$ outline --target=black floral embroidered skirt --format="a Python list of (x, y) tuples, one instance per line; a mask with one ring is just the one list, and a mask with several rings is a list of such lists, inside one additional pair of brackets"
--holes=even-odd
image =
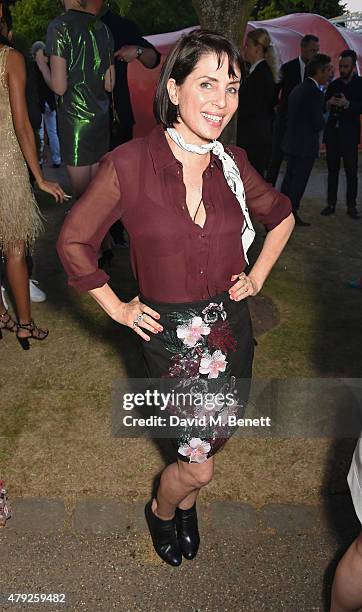
[(142, 341), (144, 359), (148, 376), (153, 379), (162, 379), (176, 384), (174, 389), (186, 402), (171, 402), (166, 411), (179, 423), (171, 439), (177, 458), (183, 461), (201, 463), (216, 453), (238, 428), (237, 420), (243, 417), (249, 395), (254, 351), (254, 343), (251, 321), (247, 301), (232, 301), (226, 291), (209, 299), (192, 303), (156, 303), (140, 295), (140, 301), (159, 312), (163, 332), (151, 335), (151, 341)]

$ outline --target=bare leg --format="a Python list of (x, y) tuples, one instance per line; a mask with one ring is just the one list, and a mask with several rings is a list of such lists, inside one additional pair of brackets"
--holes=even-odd
[[(27, 326), (31, 321), (31, 315), (28, 268), (26, 263), (25, 254), (25, 246), (24, 241), (17, 241), (6, 253), (6, 271), (9, 284), (15, 301), (15, 305), (19, 323)], [(19, 329), (17, 333), (19, 337), (25, 338), (31, 335), (41, 338), (47, 335), (47, 331), (37, 327), (31, 332), (25, 329)]]
[(75, 198), (79, 198), (84, 192), (88, 186), (91, 181), (92, 175), (92, 166), (67, 166), (67, 168), (71, 182), (73, 194)]
[(330, 612), (351, 612), (359, 610), (362, 606), (362, 532), (359, 537), (352, 543), (340, 561), (337, 567), (332, 587), (332, 595)]
[(25, 256), (25, 246), (23, 241), (19, 241), (12, 246), (6, 253), (6, 271), (7, 277), (15, 302), (16, 309), (19, 321), (22, 324), (26, 324), (30, 322), (31, 316), (30, 305), (29, 282), (28, 271)]
[(214, 458), (212, 457), (200, 464), (178, 461), (166, 467), (162, 473), (156, 499), (152, 500), (152, 509), (159, 518), (166, 520), (173, 518), (177, 506), (179, 505), (184, 509), (190, 508), (194, 503), (201, 488), (206, 485), (212, 480), (214, 468)]

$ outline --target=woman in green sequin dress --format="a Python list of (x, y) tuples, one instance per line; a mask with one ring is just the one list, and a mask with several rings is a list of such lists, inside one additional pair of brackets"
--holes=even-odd
[(87, 11), (89, 3), (85, 0), (64, 0), (65, 13), (55, 18), (49, 25), (47, 35), (46, 54), (50, 59), (50, 66), (41, 50), (37, 55), (37, 63), (48, 85), (59, 97), (57, 101), (59, 134), (62, 160), (66, 163), (73, 187), (74, 195), (78, 197), (84, 191), (97, 169), (99, 159), (109, 150), (110, 123), (109, 118), (109, 99), (107, 93), (112, 90), (114, 84), (113, 53), (113, 38), (107, 27), (92, 13)]

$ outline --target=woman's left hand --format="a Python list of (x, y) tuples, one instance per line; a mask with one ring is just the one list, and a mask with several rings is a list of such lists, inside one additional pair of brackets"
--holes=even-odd
[(65, 193), (58, 183), (47, 181), (43, 179), (37, 181), (38, 186), (41, 190), (46, 192), (50, 194), (54, 197), (56, 201), (62, 203), (66, 200), (71, 198), (71, 196)]
[(260, 288), (254, 279), (242, 272), (241, 274), (237, 275), (232, 275), (231, 280), (232, 281), (238, 280), (229, 290), (230, 299), (235, 301), (239, 301), (251, 296), (255, 296), (260, 290)]

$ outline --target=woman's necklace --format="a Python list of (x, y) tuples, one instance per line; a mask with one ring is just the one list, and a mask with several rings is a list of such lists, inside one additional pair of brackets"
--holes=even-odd
[(196, 217), (201, 205), (202, 201), (203, 201), (203, 197), (201, 195), (201, 198), (196, 210), (196, 211), (193, 217), (192, 216), (192, 221), (195, 222)]

